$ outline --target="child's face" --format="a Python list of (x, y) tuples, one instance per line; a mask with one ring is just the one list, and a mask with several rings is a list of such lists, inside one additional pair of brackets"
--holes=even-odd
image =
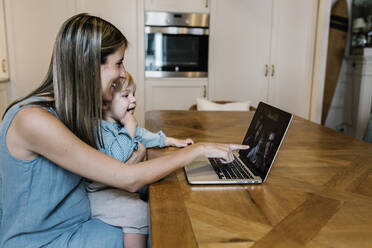
[(110, 108), (109, 110), (111, 113), (112, 118), (118, 121), (123, 118), (128, 111), (132, 111), (130, 112), (133, 113), (136, 106), (136, 102), (135, 95), (134, 87), (129, 87), (124, 89), (120, 91), (114, 93), (113, 98), (109, 107)]

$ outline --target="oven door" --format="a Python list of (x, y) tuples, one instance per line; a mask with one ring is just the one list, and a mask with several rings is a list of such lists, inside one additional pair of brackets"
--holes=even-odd
[(200, 28), (168, 27), (145, 27), (145, 77), (208, 77), (208, 29)]

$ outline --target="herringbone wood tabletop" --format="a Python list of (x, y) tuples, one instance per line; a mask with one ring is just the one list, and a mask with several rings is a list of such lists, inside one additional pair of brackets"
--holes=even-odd
[[(187, 183), (183, 170), (179, 170), (166, 178), (150, 186), (151, 235), (153, 248), (165, 248), (198, 247), (202, 248), (279, 247), (315, 247), (319, 248), (344, 247), (372, 247), (372, 144), (361, 141), (300, 118), (295, 117), (289, 129), (267, 181), (261, 185), (209, 186), (192, 186)], [(210, 142), (241, 143), (254, 112), (213, 112), (191, 111), (151, 111), (146, 114), (146, 127), (153, 131), (163, 130), (168, 136), (183, 138), (190, 137), (197, 142), (206, 141)], [(148, 151), (149, 159), (174, 150), (173, 149), (152, 149)]]

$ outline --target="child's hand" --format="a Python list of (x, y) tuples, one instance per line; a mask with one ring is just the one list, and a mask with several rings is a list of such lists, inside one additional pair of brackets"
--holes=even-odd
[(134, 116), (133, 111), (128, 111), (122, 119), (120, 119), (121, 124), (125, 127), (127, 128), (130, 127), (137, 127), (138, 123), (135, 117)]
[(136, 133), (136, 130), (138, 123), (136, 119), (133, 114), (133, 111), (128, 111), (122, 119), (120, 119), (121, 124), (125, 127), (130, 134), (132, 138), (134, 138)]
[(195, 142), (191, 139), (189, 138), (182, 140), (184, 139), (178, 139), (170, 137), (166, 137), (166, 138), (165, 142), (166, 146), (185, 147), (189, 145), (195, 144), (193, 143)]

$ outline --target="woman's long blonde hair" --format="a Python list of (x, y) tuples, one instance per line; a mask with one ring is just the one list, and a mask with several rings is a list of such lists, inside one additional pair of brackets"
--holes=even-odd
[(102, 91), (100, 69), (100, 65), (106, 63), (107, 57), (123, 45), (127, 48), (128, 42), (124, 35), (112, 24), (100, 18), (86, 14), (79, 14), (67, 20), (62, 26), (57, 36), (54, 46), (51, 62), (46, 76), (39, 87), (26, 96), (14, 102), (8, 107), (6, 111), (15, 104), (23, 100), (32, 96), (49, 96), (55, 100), (37, 102), (38, 105), (55, 108), (59, 118), (72, 132), (85, 142), (90, 145), (97, 148), (97, 137), (99, 145), (103, 145), (101, 134), (102, 104)]

